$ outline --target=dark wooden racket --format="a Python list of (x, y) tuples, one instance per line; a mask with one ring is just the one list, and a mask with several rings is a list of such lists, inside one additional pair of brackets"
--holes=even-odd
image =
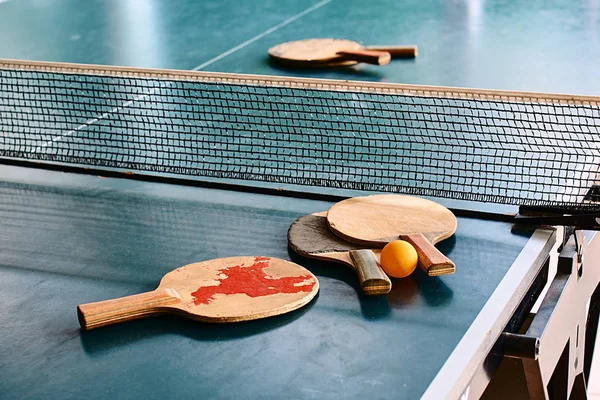
[(357, 273), (362, 291), (367, 295), (378, 295), (390, 293), (392, 282), (378, 264), (379, 260), (380, 250), (354, 244), (343, 240), (331, 232), (328, 226), (326, 217), (327, 211), (308, 215), (298, 218), (290, 227), (288, 233), (288, 242), (293, 251), (305, 257), (338, 263), (353, 268)]

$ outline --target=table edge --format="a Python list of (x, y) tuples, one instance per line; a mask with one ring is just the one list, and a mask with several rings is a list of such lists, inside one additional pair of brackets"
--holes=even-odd
[(556, 242), (556, 229), (537, 229), (528, 241), (475, 319), (426, 390), (421, 398), (434, 400), (441, 399), (468, 399), (470, 382), (478, 367), (485, 359), (542, 267), (547, 256)]

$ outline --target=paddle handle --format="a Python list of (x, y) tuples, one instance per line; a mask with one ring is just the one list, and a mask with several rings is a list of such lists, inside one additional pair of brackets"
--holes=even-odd
[(391, 59), (390, 53), (378, 51), (366, 50), (345, 50), (337, 52), (337, 54), (342, 56), (348, 60), (367, 63), (377, 65), (385, 65), (389, 63)]
[(411, 45), (407, 46), (370, 46), (366, 47), (367, 50), (385, 52), (389, 53), (391, 56), (391, 58), (415, 58), (418, 53), (418, 49), (416, 45)]
[(389, 293), (391, 289), (392, 283), (388, 277), (378, 264), (376, 259), (372, 251), (367, 249), (360, 250), (350, 250), (349, 253), (354, 266), (356, 269), (361, 288), (366, 295), (380, 295)]
[(89, 330), (105, 326), (158, 314), (164, 313), (164, 306), (176, 304), (182, 301), (175, 291), (171, 289), (157, 289), (157, 290), (145, 293), (128, 296), (120, 298), (97, 302), (79, 305), (77, 308), (79, 321), (83, 330)]
[(409, 235), (404, 235), (400, 238), (412, 244), (418, 254), (419, 266), (430, 276), (436, 276), (450, 274), (455, 272), (455, 264), (442, 253), (427, 239), (421, 234), (413, 234)]

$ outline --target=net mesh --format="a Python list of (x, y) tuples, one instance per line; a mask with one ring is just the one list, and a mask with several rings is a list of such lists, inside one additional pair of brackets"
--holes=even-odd
[(422, 88), (407, 86), (218, 74), (195, 74), (50, 64), (0, 63), (0, 157), (114, 168), (130, 171), (151, 171), (190, 176), (249, 180), (361, 190), (391, 192), (510, 204), (587, 210), (600, 208), (589, 196), (598, 181), (599, 161), (600, 99), (569, 96), (516, 94), (444, 88)]

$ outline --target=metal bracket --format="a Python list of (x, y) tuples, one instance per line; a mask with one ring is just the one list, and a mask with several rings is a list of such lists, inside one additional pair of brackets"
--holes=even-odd
[(596, 230), (600, 230), (600, 215), (598, 214), (561, 215), (526, 215), (518, 212), (514, 217), (514, 221), (519, 224), (536, 225), (572, 226), (577, 229)]
[(588, 246), (589, 236), (582, 231), (575, 231), (563, 247), (558, 259), (557, 272), (551, 283), (548, 291), (525, 333), (503, 333), (502, 342), (504, 357), (521, 359), (531, 399), (547, 399), (586, 398), (584, 366), (591, 349), (586, 349), (586, 327), (588, 320), (587, 303), (598, 291), (600, 280), (600, 268), (597, 264), (584, 266), (584, 256), (589, 257), (588, 251), (594, 252), (594, 257), (589, 259), (595, 260), (600, 253), (600, 243), (594, 243), (593, 249)]

